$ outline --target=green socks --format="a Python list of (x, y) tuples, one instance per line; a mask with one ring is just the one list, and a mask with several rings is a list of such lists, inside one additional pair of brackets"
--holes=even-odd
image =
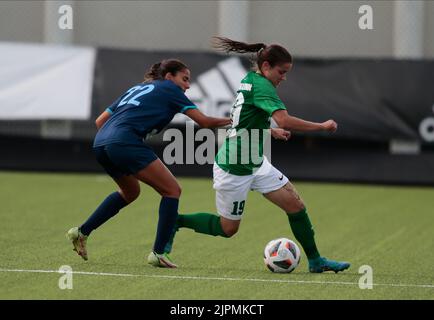
[[(318, 258), (320, 255), (316, 246), (314, 238), (314, 232), (305, 208), (299, 212), (295, 213), (287, 213), (290, 225), (293, 233), (298, 242), (301, 244), (309, 260)], [(177, 222), (177, 226), (192, 229), (196, 232), (216, 236), (228, 237), (223, 230), (220, 223), (220, 217), (216, 215), (208, 213), (195, 213), (193, 214), (179, 214)]]
[(304, 209), (296, 213), (287, 213), (290, 225), (293, 233), (298, 242), (300, 243), (304, 250), (309, 260), (318, 258), (320, 255), (316, 246), (314, 238), (314, 231), (311, 223), (307, 214), (306, 209)]
[(196, 213), (192, 214), (178, 214), (177, 226), (192, 229), (196, 232), (216, 236), (228, 237), (224, 232), (221, 226), (220, 221), (220, 217), (216, 215), (208, 213)]

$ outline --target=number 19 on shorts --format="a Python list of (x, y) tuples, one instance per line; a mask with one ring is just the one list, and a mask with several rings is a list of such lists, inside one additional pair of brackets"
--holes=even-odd
[(233, 209), (231, 213), (231, 215), (236, 215), (241, 216), (244, 210), (245, 202), (245, 200), (241, 201), (242, 202), (237, 201), (233, 202)]

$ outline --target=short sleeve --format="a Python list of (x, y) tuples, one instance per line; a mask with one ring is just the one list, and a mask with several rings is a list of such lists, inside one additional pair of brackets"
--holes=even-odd
[(197, 106), (180, 90), (173, 94), (172, 104), (176, 110), (177, 112), (184, 113), (186, 110), (191, 109), (197, 109)]
[(274, 111), (281, 110), (287, 110), (284, 104), (278, 96), (275, 88), (268, 80), (264, 79), (263, 81), (259, 81), (253, 85), (253, 104), (257, 107), (265, 111), (271, 116)]
[(113, 102), (109, 107), (107, 107), (105, 111), (111, 114), (113, 114), (118, 104), (123, 96), (120, 97)]

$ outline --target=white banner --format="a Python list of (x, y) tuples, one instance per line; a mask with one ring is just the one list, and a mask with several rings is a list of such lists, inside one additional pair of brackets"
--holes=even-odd
[(84, 120), (89, 119), (91, 112), (91, 103), (95, 56), (95, 49), (78, 47), (37, 44), (0, 43), (0, 120), (32, 120), (55, 119)]

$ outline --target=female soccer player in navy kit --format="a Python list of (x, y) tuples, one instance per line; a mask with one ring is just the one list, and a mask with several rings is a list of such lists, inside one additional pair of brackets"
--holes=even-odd
[(140, 188), (139, 181), (147, 184), (154, 188), (162, 197), (159, 209), (159, 218), (156, 237), (153, 249), (147, 260), (151, 265), (172, 268), (177, 267), (163, 250), (175, 225), (178, 213), (178, 203), (181, 192), (181, 188), (176, 179), (148, 145), (144, 142), (147, 136), (160, 132), (173, 118), (179, 112), (183, 113), (192, 119), (200, 126), (209, 128), (225, 126), (231, 123), (230, 118), (213, 118), (205, 115), (183, 94), (190, 86), (190, 72), (186, 65), (179, 60), (169, 59), (153, 65), (145, 77), (145, 81), (129, 89), (121, 96), (96, 119), (96, 125), (99, 130), (96, 135), (93, 148), (97, 160), (118, 185), (120, 190), (109, 195), (99, 206), (86, 222), (79, 227), (71, 228), (66, 235), (72, 242), (75, 250), (84, 260), (88, 259), (86, 247), (87, 239), (90, 233), (116, 214), (124, 207), (131, 203), (139, 196)]

